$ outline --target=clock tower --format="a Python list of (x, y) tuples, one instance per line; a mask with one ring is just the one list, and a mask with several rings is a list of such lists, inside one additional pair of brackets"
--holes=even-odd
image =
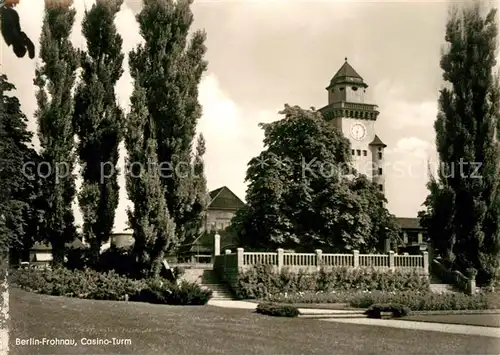
[(366, 103), (366, 91), (368, 86), (363, 79), (351, 66), (345, 57), (345, 62), (333, 77), (326, 89), (328, 93), (328, 105), (319, 110), (323, 116), (342, 132), (350, 141), (352, 158), (354, 166), (359, 172), (366, 175), (378, 185), (381, 192), (385, 192), (384, 150), (386, 146), (375, 133), (375, 122), (378, 118), (379, 112), (376, 105)]

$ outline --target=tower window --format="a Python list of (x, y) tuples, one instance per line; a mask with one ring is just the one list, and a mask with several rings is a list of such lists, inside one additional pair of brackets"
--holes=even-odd
[(383, 171), (382, 168), (378, 168), (378, 175), (382, 175)]
[(363, 156), (367, 156), (367, 150), (363, 150)]
[(359, 150), (356, 151), (358, 156), (361, 156), (361, 150), (357, 149)]
[(378, 158), (380, 161), (383, 157), (382, 152), (379, 151), (378, 154)]
[(352, 89), (353, 91), (357, 91), (359, 89), (355, 86), (353, 86)]
[(379, 184), (379, 190), (382, 191), (383, 191), (383, 185), (381, 184)]
[(352, 150), (352, 154), (354, 157), (355, 153), (355, 150), (353, 148)]
[(345, 89), (344, 87), (340, 87), (339, 90), (342, 91)]

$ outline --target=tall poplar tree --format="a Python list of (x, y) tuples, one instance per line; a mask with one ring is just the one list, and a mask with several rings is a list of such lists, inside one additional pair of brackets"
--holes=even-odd
[(128, 210), (129, 224), (133, 231), (134, 244), (133, 251), (138, 263), (137, 269), (143, 274), (139, 276), (157, 276), (161, 269), (161, 264), (166, 251), (176, 244), (175, 233), (175, 224), (169, 215), (168, 209), (166, 205), (160, 180), (158, 161), (156, 151), (157, 147), (154, 132), (154, 123), (147, 109), (146, 92), (136, 80), (134, 91), (131, 98), (131, 110), (126, 119), (125, 136), (125, 144), (128, 154), (127, 160), (128, 172), (126, 176), (126, 186), (129, 198), (134, 205), (133, 209)]
[(206, 178), (205, 174), (204, 155), (206, 151), (206, 145), (203, 133), (198, 136), (195, 154), (191, 166), (191, 174), (187, 177), (191, 180), (188, 182), (190, 187), (190, 194), (188, 202), (188, 209), (185, 213), (184, 239), (192, 240), (198, 236), (200, 231), (205, 214), (208, 201), (208, 194)]
[(470, 268), (474, 268), (478, 271), (477, 280), (480, 284), (488, 283), (494, 279), (497, 271), (500, 253), (499, 185), (499, 149), (498, 142), (495, 138), (495, 128), (498, 124), (500, 95), (498, 78), (493, 74), (496, 58), (498, 34), (496, 9), (487, 9), (478, 2), (461, 8), (453, 7), (446, 27), (445, 39), (448, 45), (441, 58), (441, 66), (446, 85), (440, 92), (438, 117), (435, 122), (436, 142), (440, 163), (439, 175), (429, 183), (430, 193), (425, 203), (426, 211), (421, 213), (422, 223), (428, 229), (430, 236), (439, 252), (460, 270), (465, 271)]
[(93, 260), (97, 261), (102, 244), (108, 240), (113, 228), (115, 213), (119, 198), (119, 188), (117, 178), (118, 147), (121, 137), (120, 126), (123, 116), (115, 97), (115, 86), (123, 72), (122, 37), (118, 34), (114, 21), (115, 17), (123, 1), (98, 0), (85, 15), (82, 25), (82, 31), (87, 43), (87, 51), (81, 54), (82, 76), (76, 91), (75, 98), (74, 127), (79, 139), (78, 148), (79, 161), (82, 166), (82, 188), (78, 198), (84, 221), (83, 230), (85, 238), (90, 244)]
[(65, 243), (72, 241), (75, 236), (74, 218), (72, 208), (72, 204), (75, 194), (75, 181), (73, 170), (75, 157), (74, 150), (74, 132), (72, 122), (74, 107), (74, 102), (72, 92), (75, 80), (75, 73), (78, 66), (77, 54), (69, 38), (73, 25), (76, 12), (74, 8), (60, 5), (51, 1), (46, 1), (40, 44), (40, 52), (39, 57), (42, 63), (36, 70), (34, 83), (37, 88), (36, 97), (38, 105), (35, 115), (38, 121), (38, 133), (40, 141), (42, 159), (45, 163), (41, 172), (43, 179), (43, 193), (45, 202), (44, 213), (43, 237), (52, 245), (53, 262), (54, 266), (61, 266), (64, 260)]
[(147, 107), (155, 126), (155, 136), (157, 140), (157, 151), (158, 161), (165, 167), (171, 167), (170, 171), (162, 170), (161, 182), (169, 212), (176, 224), (176, 236), (179, 241), (183, 241), (190, 232), (190, 226), (200, 217), (197, 212), (196, 201), (193, 197), (194, 181), (190, 178), (192, 163), (192, 148), (196, 133), (196, 126), (201, 114), (201, 107), (198, 101), (198, 85), (207, 65), (204, 57), (206, 50), (204, 43), (206, 36), (203, 31), (197, 31), (188, 39), (189, 31), (193, 21), (193, 15), (190, 8), (192, 0), (145, 0), (143, 8), (137, 17), (145, 43), (130, 53), (130, 62), (131, 72), (136, 74), (135, 80), (138, 80), (146, 91)]

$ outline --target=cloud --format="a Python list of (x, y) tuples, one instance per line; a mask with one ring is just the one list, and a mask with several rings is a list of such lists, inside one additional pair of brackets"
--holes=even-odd
[(392, 151), (393, 154), (401, 154), (406, 155), (410, 154), (412, 157), (416, 157), (423, 158), (429, 157), (429, 152), (433, 147), (431, 143), (416, 137), (406, 137), (398, 140), (395, 147)]
[(437, 92), (434, 100), (421, 100), (415, 101), (408, 97), (407, 90), (403, 85), (386, 80), (384, 80), (377, 85), (373, 90), (374, 96), (374, 101), (379, 107), (382, 116), (391, 118), (390, 123), (386, 120), (386, 126), (396, 130), (405, 129), (417, 126), (422, 128), (431, 127), (436, 118), (438, 110), (437, 97)]
[(198, 133), (202, 133), (206, 139), (207, 147), (205, 158), (205, 166), (209, 189), (214, 189), (226, 185), (241, 198), (245, 197), (246, 184), (244, 182), (247, 164), (251, 158), (259, 154), (262, 148), (263, 131), (257, 125), (261, 122), (270, 122), (279, 118), (276, 112), (264, 111), (251, 112), (242, 110), (220, 86), (217, 77), (213, 74), (209, 74), (201, 81), (199, 89), (199, 99), (204, 111), (198, 126)]

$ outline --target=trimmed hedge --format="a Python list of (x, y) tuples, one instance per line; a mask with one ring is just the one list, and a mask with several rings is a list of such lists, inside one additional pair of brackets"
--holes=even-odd
[(272, 266), (266, 265), (256, 265), (238, 276), (238, 297), (242, 299), (263, 299), (272, 295), (287, 293), (294, 293), (310, 291), (317, 292), (330, 292), (334, 290), (347, 292), (380, 290), (388, 292), (395, 291), (415, 291), (424, 292), (429, 290), (429, 281), (427, 276), (414, 272), (384, 271), (368, 268), (354, 268), (340, 267), (327, 270), (322, 269), (318, 272), (312, 273), (299, 272), (295, 273), (283, 269), (279, 274), (273, 270)]
[(397, 318), (406, 316), (410, 314), (411, 310), (407, 306), (399, 304), (372, 304), (364, 313), (370, 318), (381, 318), (381, 312), (391, 312), (393, 317)]
[(212, 296), (212, 291), (203, 289), (198, 284), (185, 282), (178, 284), (173, 283), (165, 279), (134, 280), (120, 275), (113, 271), (102, 273), (89, 269), (79, 270), (70, 270), (61, 268), (52, 270), (20, 269), (12, 271), (9, 276), (9, 280), (12, 285), (32, 292), (51, 295), (73, 297), (98, 300), (129, 300), (133, 301), (175, 305), (205, 305)]
[(373, 292), (355, 295), (349, 302), (351, 306), (361, 308), (367, 308), (374, 304), (380, 304), (395, 303), (405, 305), (412, 311), (425, 311), (458, 310), (475, 310), (496, 309), (499, 307), (498, 296), (485, 294), (475, 295), (469, 295), (461, 293), (451, 293), (437, 294), (429, 292), (425, 293), (406, 292), (394, 293)]
[(272, 303), (259, 303), (256, 309), (256, 313), (267, 315), (281, 317), (296, 317), (300, 314), (299, 310), (295, 307), (291, 305), (283, 305)]
[(500, 293), (486, 293), (474, 295), (469, 295), (461, 293), (440, 294), (436, 294), (429, 292), (415, 292), (411, 291), (399, 292), (387, 292), (377, 291), (369, 292), (365, 291), (363, 292), (333, 292), (329, 293), (317, 292), (304, 292), (293, 294), (281, 294), (270, 296), (264, 299), (268, 302), (285, 303), (291, 304), (300, 303), (346, 303), (355, 308), (367, 308), (375, 304), (400, 304), (409, 307), (411, 311), (452, 310), (473, 310), (500, 309)]

